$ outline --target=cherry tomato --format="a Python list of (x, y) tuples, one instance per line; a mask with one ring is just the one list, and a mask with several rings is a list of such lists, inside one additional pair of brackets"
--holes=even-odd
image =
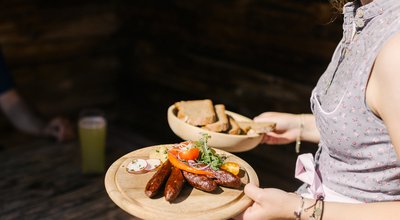
[(186, 160), (186, 161), (190, 160), (194, 160), (198, 158), (199, 157), (199, 153), (200, 153), (198, 148), (189, 148), (189, 149), (182, 151), (181, 150), (178, 154), (180, 159)]
[(240, 165), (238, 163), (232, 162), (226, 162), (220, 166), (220, 170), (221, 169), (225, 170), (235, 175), (238, 175), (240, 170)]

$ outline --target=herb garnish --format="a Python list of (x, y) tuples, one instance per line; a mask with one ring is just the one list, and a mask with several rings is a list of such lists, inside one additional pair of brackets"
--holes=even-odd
[(209, 164), (212, 169), (215, 170), (219, 170), (219, 168), (223, 163), (226, 158), (225, 156), (221, 156), (216, 153), (214, 149), (209, 148), (207, 144), (208, 138), (212, 138), (207, 134), (202, 132), (202, 138), (201, 136), (200, 140), (195, 142), (197, 148), (201, 151), (201, 155), (198, 161), (203, 163), (205, 164)]

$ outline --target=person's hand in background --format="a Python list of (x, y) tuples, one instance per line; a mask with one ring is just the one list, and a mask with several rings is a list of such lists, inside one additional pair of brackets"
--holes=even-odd
[(51, 120), (46, 124), (43, 119), (36, 114), (25, 102), (15, 89), (12, 89), (8, 91), (0, 94), (0, 107), (3, 111), (5, 115), (10, 121), (18, 130), (24, 133), (36, 136), (54, 137), (57, 141), (66, 141), (75, 138), (75, 130), (70, 121), (65, 118), (57, 117)]
[(58, 141), (60, 142), (67, 141), (75, 139), (76, 135), (74, 127), (68, 119), (61, 117), (56, 117), (49, 121), (48, 123), (43, 130), (43, 133), (47, 136), (53, 137), (54, 138)]

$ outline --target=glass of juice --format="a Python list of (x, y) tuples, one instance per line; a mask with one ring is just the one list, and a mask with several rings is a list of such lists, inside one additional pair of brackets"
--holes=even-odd
[(80, 112), (78, 124), (79, 134), (81, 153), (81, 160), (82, 172), (85, 174), (96, 174), (103, 173), (105, 168), (105, 154), (106, 132), (107, 122), (105, 117), (103, 111), (96, 109), (85, 109)]

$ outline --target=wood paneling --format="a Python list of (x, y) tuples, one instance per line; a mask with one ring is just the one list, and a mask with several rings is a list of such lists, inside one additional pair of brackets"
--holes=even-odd
[[(307, 111), (310, 90), (329, 61), (330, 56), (340, 36), (340, 27), (337, 22), (327, 25), (332, 17), (329, 4), (319, 1), (240, 0), (230, 1), (171, 0), (167, 1), (56, 1), (4, 1), (0, 11), (0, 41), (7, 60), (22, 93), (27, 99), (39, 104), (39, 110), (49, 114), (62, 110), (75, 111), (83, 105), (112, 104), (119, 101), (129, 100), (138, 93), (145, 92), (151, 106), (157, 106), (157, 101), (164, 100), (192, 99), (206, 97), (227, 104), (230, 108), (252, 116), (264, 110)], [(163, 87), (162, 94), (150, 89), (155, 87)], [(56, 100), (64, 100), (58, 107), (52, 104)], [(161, 102), (160, 108), (170, 104)], [(144, 101), (139, 98), (132, 98), (137, 101)]]
[(225, 1), (204, 0), (130, 1), (123, 0), (103, 1), (52, 1), (44, 0), (18, 1), (3, 1), (0, 10), (0, 42), (8, 63), (22, 95), (46, 117), (58, 114), (68, 114), (75, 118), (81, 108), (92, 106), (104, 108), (112, 120), (139, 128), (150, 136), (164, 137), (167, 142), (172, 134), (166, 122), (166, 111), (168, 106), (179, 100), (210, 98), (217, 103), (224, 103), (228, 109), (252, 118), (264, 111), (309, 112), (309, 97), (311, 90), (328, 63), (332, 52), (341, 34), (340, 21), (330, 22), (332, 15), (329, 3), (316, 0), (299, 1), (295, 0), (245, 0)]

